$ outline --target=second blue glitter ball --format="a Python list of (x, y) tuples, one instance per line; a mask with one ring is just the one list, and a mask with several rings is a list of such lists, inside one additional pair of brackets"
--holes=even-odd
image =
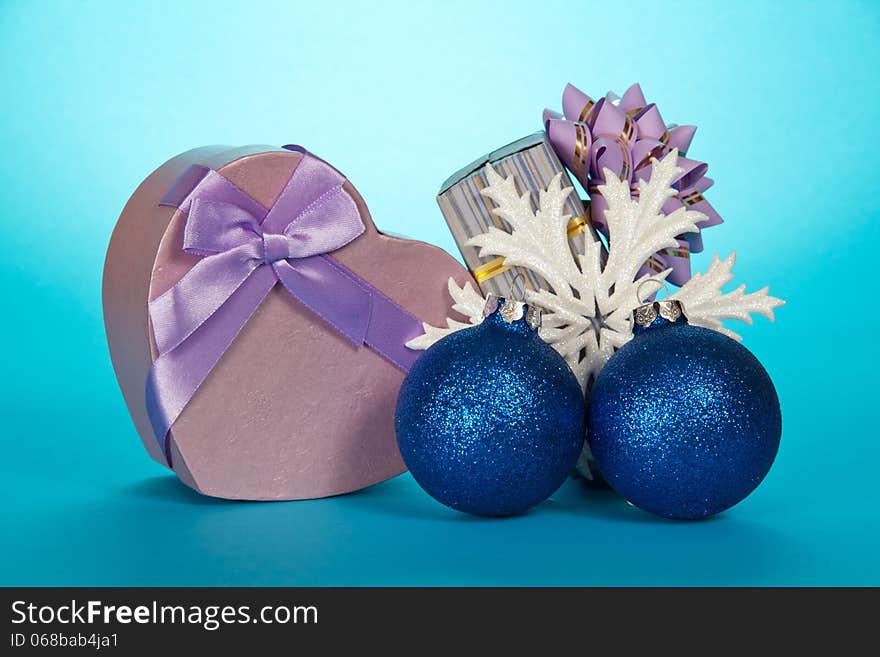
[(773, 383), (755, 356), (733, 339), (712, 330), (688, 324), (680, 305), (671, 300), (644, 305), (637, 311), (634, 338), (610, 358), (594, 383), (590, 403), (589, 443), (602, 475), (617, 492), (640, 508), (662, 516), (681, 519), (697, 519), (716, 514), (741, 501), (757, 487), (771, 467), (779, 447), (781, 432), (780, 406)]

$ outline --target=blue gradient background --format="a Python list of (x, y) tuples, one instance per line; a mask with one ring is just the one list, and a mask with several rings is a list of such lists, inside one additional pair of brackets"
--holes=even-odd
[[(725, 2), (360, 3), (0, 2), (0, 184), (2, 224), (2, 426), (0, 584), (207, 585), (240, 584), (880, 584), (880, 540), (876, 406), (878, 355), (873, 294), (880, 229), (874, 209), (880, 8), (877, 3)], [(222, 502), (198, 497), (146, 456), (134, 432), (112, 373), (103, 332), (100, 283), (104, 252), (117, 215), (135, 186), (165, 158), (203, 144), (301, 143), (340, 167), (364, 194), (380, 227), (456, 250), (433, 198), (441, 180), (473, 157), (540, 128), (541, 109), (558, 106), (567, 80), (597, 95), (639, 81), (668, 121), (700, 125), (691, 154), (710, 163), (711, 200), (728, 221), (706, 235), (707, 252), (696, 258), (697, 268), (705, 268), (713, 252), (738, 251), (737, 280), (788, 299), (774, 326), (761, 318), (743, 335), (776, 382), (784, 413), (784, 438), (776, 465), (763, 485), (745, 502), (714, 520), (690, 524), (657, 520), (573, 479), (551, 501), (524, 517), (494, 522), (464, 517), (431, 501), (407, 475), (359, 493), (330, 500), (268, 504)]]

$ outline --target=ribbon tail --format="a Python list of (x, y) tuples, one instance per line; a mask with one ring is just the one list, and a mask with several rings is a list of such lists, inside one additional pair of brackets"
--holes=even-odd
[(380, 291), (328, 256), (315, 257), (276, 262), (273, 266), (279, 280), (293, 296), (345, 337), (357, 348), (366, 345), (404, 372), (408, 370), (422, 352), (406, 348), (405, 343), (424, 333), (420, 320), (394, 302)]
[(146, 387), (146, 407), (156, 438), (170, 466), (171, 460), (167, 436), (171, 427), (230, 345), (277, 282), (271, 267), (262, 266), (257, 268), (219, 309), (187, 339), (168, 352), (161, 354), (153, 363), (148, 375)]
[(326, 256), (314, 256), (305, 258), (278, 261), (272, 265), (278, 279), (290, 294), (340, 333), (357, 347), (362, 346), (369, 326), (372, 304), (370, 287), (360, 281), (349, 271)]
[(373, 305), (370, 324), (365, 340), (368, 346), (404, 372), (408, 372), (422, 352), (407, 347), (406, 343), (424, 333), (423, 322), (380, 292), (373, 296)]
[(204, 258), (197, 263), (177, 284), (149, 303), (149, 315), (158, 352), (164, 354), (176, 348), (208, 321), (249, 278), (254, 270), (261, 265), (255, 258), (260, 255), (257, 245), (245, 244), (232, 250)]

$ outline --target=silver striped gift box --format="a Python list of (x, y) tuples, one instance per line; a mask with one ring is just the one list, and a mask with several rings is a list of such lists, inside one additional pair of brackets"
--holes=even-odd
[[(486, 232), (492, 226), (507, 230), (507, 225), (491, 211), (497, 206), (480, 192), (488, 183), (483, 169), (488, 163), (500, 174), (506, 177), (514, 174), (519, 193), (530, 192), (533, 208), (537, 208), (540, 191), (546, 188), (554, 176), (561, 173), (562, 187), (573, 187), (571, 180), (544, 134), (540, 132), (521, 139), (479, 158), (450, 177), (442, 186), (437, 198), (438, 203), (464, 260), (484, 294), (492, 293), (503, 296), (522, 291), (522, 284), (515, 290), (515, 280), (520, 273), (527, 289), (539, 289), (547, 285), (541, 277), (526, 269), (504, 265), (502, 257), (478, 257), (478, 247), (466, 245), (467, 239)], [(589, 214), (578, 195), (573, 192), (567, 199), (566, 211), (572, 218), (569, 223), (568, 231), (571, 248), (575, 254), (583, 254), (583, 238), (578, 239), (585, 229), (594, 232), (588, 221)]]

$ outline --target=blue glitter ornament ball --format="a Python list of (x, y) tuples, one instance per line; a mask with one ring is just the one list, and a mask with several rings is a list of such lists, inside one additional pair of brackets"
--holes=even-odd
[(781, 433), (781, 414), (777, 393), (765, 369), (747, 349), (734, 340), (718, 332), (688, 324), (680, 303), (666, 300), (637, 308), (634, 338), (610, 358), (595, 381), (590, 400), (589, 443), (599, 468), (611, 487), (637, 507), (668, 518), (695, 519), (711, 516), (738, 503), (754, 490), (769, 471), (778, 450)]
[(396, 413), (396, 432), (402, 457), (416, 481), (434, 498), (453, 509), (485, 516), (516, 515), (545, 500), (561, 485), (575, 465), (583, 447), (586, 414), (584, 396), (577, 381), (564, 359), (538, 336), (539, 313), (533, 307), (524, 312), (521, 302), (494, 298), (498, 306), (480, 325), (453, 333), (429, 348), (415, 363), (400, 388)]

